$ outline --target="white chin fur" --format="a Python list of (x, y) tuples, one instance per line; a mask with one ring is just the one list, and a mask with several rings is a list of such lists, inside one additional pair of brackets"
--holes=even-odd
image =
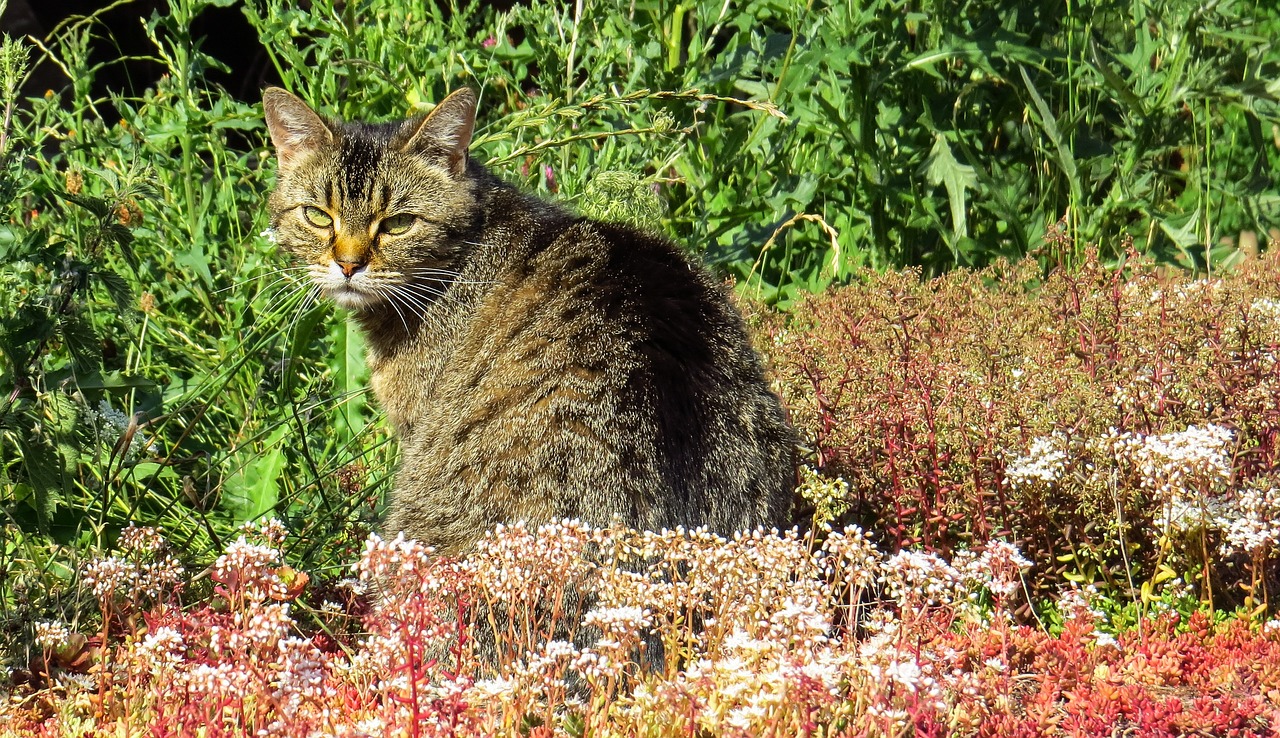
[(358, 292), (347, 286), (328, 290), (328, 295), (339, 307), (349, 310), (358, 310), (366, 308), (374, 304), (375, 300), (371, 297), (365, 294)]

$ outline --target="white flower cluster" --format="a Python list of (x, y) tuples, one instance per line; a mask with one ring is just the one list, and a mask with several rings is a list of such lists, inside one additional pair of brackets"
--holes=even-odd
[(650, 610), (634, 606), (620, 606), (618, 607), (597, 608), (588, 612), (584, 618), (584, 624), (600, 628), (604, 633), (615, 634), (643, 632), (652, 625), (652, 614)]
[(131, 524), (121, 534), (118, 543), (124, 555), (101, 557), (90, 561), (82, 570), (83, 580), (100, 600), (117, 594), (132, 598), (143, 596), (154, 600), (178, 587), (185, 570), (168, 551), (167, 544), (158, 530), (149, 527), (139, 528)]
[(1150, 302), (1154, 304), (1164, 299), (1175, 300), (1179, 302), (1211, 296), (1220, 292), (1224, 282), (1217, 278), (1199, 278), (1174, 286), (1167, 296), (1158, 288), (1151, 291)]
[(250, 652), (274, 649), (280, 640), (284, 638), (295, 623), (289, 613), (289, 603), (258, 604), (251, 609), (235, 611), (232, 615), (232, 622), (229, 627), (215, 626), (210, 630), (209, 651), (216, 653)]
[(913, 611), (919, 608), (950, 604), (963, 595), (963, 577), (952, 565), (934, 553), (902, 550), (886, 559), (883, 563), (878, 581), (884, 588), (885, 594), (898, 601), (903, 611)]
[(1062, 476), (1066, 468), (1068, 458), (1067, 454), (1068, 440), (1064, 433), (1056, 432), (1049, 436), (1034, 439), (1027, 453), (1018, 457), (1005, 469), (1005, 476), (1014, 487), (1024, 487), (1038, 482), (1049, 485), (1055, 484)]
[(185, 640), (180, 632), (169, 626), (160, 626), (147, 634), (140, 644), (135, 648), (134, 655), (138, 664), (153, 676), (157, 676), (162, 673), (177, 666), (184, 658)]
[(278, 575), (279, 551), (272, 546), (252, 543), (243, 534), (227, 546), (224, 552), (215, 562), (213, 569), (213, 579), (226, 585), (231, 592), (252, 602), (261, 602), (269, 598), (280, 599), (286, 597), (287, 587)]
[(978, 590), (985, 589), (993, 595), (1003, 598), (1011, 597), (1021, 588), (1023, 572), (1033, 566), (1032, 562), (1022, 555), (1016, 546), (1004, 541), (991, 541), (978, 553), (966, 550), (957, 552), (951, 563), (960, 576), (971, 597), (976, 596)]
[(298, 714), (305, 704), (322, 704), (327, 695), (325, 684), (327, 660), (311, 640), (293, 637), (279, 639), (277, 646), (279, 656), (276, 688), (274, 695), (285, 717), (292, 717)]
[(1137, 473), (1139, 487), (1165, 502), (1162, 523), (1173, 529), (1189, 530), (1206, 525), (1210, 519), (1212, 503), (1210, 496), (1226, 487), (1232, 476), (1233, 464), (1234, 432), (1228, 428), (1214, 424), (1191, 426), (1184, 431), (1155, 435), (1112, 432), (1106, 440), (1114, 457)]
[(845, 675), (854, 664), (850, 653), (842, 649), (790, 650), (779, 642), (735, 630), (715, 653), (707, 654), (693, 662), (673, 680), (638, 686), (626, 711), (642, 716), (688, 714), (693, 722), (688, 725), (692, 732), (740, 736), (756, 734), (764, 725), (789, 725), (788, 715), (800, 704), (837, 704)]
[[(134, 640), (120, 667), (165, 699), (175, 695), (221, 707), (272, 705), (258, 724), (260, 735), (288, 734), (291, 725), (325, 726), (325, 734), (356, 736), (412, 722), (427, 734), (508, 735), (519, 731), (525, 715), (545, 716), (549, 735), (589, 733), (615, 718), (629, 720), (635, 729), (617, 734), (696, 732), (718, 735), (795, 735), (838, 720), (867, 735), (927, 710), (941, 718), (974, 677), (956, 670), (960, 655), (937, 647), (921, 633), (944, 634), (954, 627), (988, 628), (1009, 623), (990, 616), (1007, 610), (1028, 562), (1012, 544), (994, 542), (949, 561), (917, 550), (882, 556), (858, 528), (827, 532), (821, 547), (795, 533), (753, 532), (726, 540), (704, 531), (641, 532), (568, 521), (531, 531), (520, 525), (494, 532), (480, 562), (443, 560), (413, 541), (370, 538), (358, 569), (363, 585), (382, 595), (381, 611), (364, 622), (370, 632), (345, 655), (325, 653), (312, 641), (295, 638), (290, 604), (270, 599), (277, 586), (283, 528), (274, 523), (231, 542), (212, 572), (229, 593), (227, 605), (195, 630), (184, 630), (185, 615)], [(594, 644), (574, 643), (553, 628), (541, 633), (545, 609), (520, 610), (519, 576), (537, 579), (539, 566), (585, 578), (579, 591), (596, 595), (589, 612), (555, 615), (575, 618), (604, 636)], [(491, 661), (459, 631), (458, 622), (497, 611), (474, 612), (497, 589), (515, 597), (496, 630), (532, 633)], [(157, 533), (136, 528), (125, 539), (131, 552), (162, 553)], [(997, 595), (974, 620), (974, 608), (934, 609), (966, 600), (976, 587)], [(985, 667), (1001, 674), (1015, 672), (1006, 656), (986, 654)], [(649, 670), (644, 657), (659, 638), (667, 662)], [(117, 569), (135, 563), (121, 559), (98, 567), (96, 576), (106, 583)], [(502, 580), (486, 568), (500, 563), (522, 573)], [(49, 626), (44, 637), (53, 642), (58, 630)]]
[(140, 427), (135, 424), (132, 417), (112, 407), (107, 398), (99, 401), (97, 409), (86, 407), (82, 408), (81, 413), (87, 425), (92, 428), (99, 438), (113, 446), (121, 438), (133, 427), (133, 433), (129, 440), (129, 446), (125, 454), (130, 457), (135, 457), (143, 452), (156, 453), (158, 447), (148, 441)]
[(849, 526), (841, 531), (828, 531), (820, 550), (821, 574), (829, 584), (831, 592), (841, 604), (856, 605), (860, 593), (875, 583), (880, 565), (881, 555), (861, 529), (855, 526)]
[(139, 527), (131, 523), (122, 531), (117, 544), (123, 552), (143, 555), (159, 553), (167, 547), (167, 543), (157, 528), (153, 527)]
[(354, 567), (359, 579), (349, 581), (348, 586), (355, 592), (364, 592), (371, 588), (392, 597), (408, 596), (412, 592), (418, 592), (435, 584), (428, 574), (432, 566), (433, 550), (412, 539), (406, 539), (402, 531), (392, 541), (386, 541), (376, 534), (371, 534), (366, 540), (364, 553)]
[(1067, 588), (1060, 592), (1057, 603), (1057, 609), (1066, 618), (1088, 618), (1092, 620), (1100, 620), (1105, 618), (1105, 613), (1095, 605), (1099, 600), (1099, 593), (1094, 584), (1088, 584), (1083, 587), (1073, 582)]
[(577, 521), (566, 520), (541, 526), (535, 531), (530, 531), (522, 521), (511, 526), (499, 526), (480, 541), (467, 563), (477, 583), (494, 599), (505, 602), (518, 602), (530, 605), (559, 596), (568, 588), (583, 580), (595, 567), (585, 552), (593, 540), (593, 529)]
[(83, 582), (91, 588), (96, 597), (103, 600), (118, 591), (128, 592), (137, 578), (137, 566), (132, 562), (116, 556), (109, 556), (92, 560), (82, 569)]
[(1215, 507), (1212, 522), (1224, 535), (1222, 546), (1223, 554), (1242, 552), (1254, 557), (1268, 556), (1280, 549), (1280, 491), (1273, 487), (1250, 486), (1224, 497)]
[(57, 650), (69, 644), (72, 632), (65, 624), (49, 621), (40, 621), (35, 623), (35, 643), (42, 648), (49, 650)]
[(1280, 299), (1272, 298), (1256, 298), (1251, 305), (1250, 312), (1265, 320), (1280, 323)]

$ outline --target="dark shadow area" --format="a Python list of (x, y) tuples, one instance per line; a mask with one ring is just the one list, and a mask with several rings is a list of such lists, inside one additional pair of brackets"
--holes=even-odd
[[(163, 64), (146, 58), (154, 56), (155, 48), (145, 33), (144, 21), (157, 12), (167, 12), (167, 0), (135, 0), (102, 13), (94, 23), (90, 59), (91, 64), (108, 64), (95, 75), (93, 94), (98, 98), (112, 92), (129, 96), (141, 93), (164, 73)], [(207, 8), (194, 22), (191, 32), (203, 51), (227, 66), (228, 70), (208, 69), (206, 78), (242, 101), (256, 101), (263, 86), (280, 82), (255, 32), (238, 6)], [(53, 2), (34, 0), (10, 0), (0, 22), (0, 31), (16, 36), (30, 36), (43, 40), (68, 19), (86, 16), (110, 5), (103, 0), (57, 0)], [(46, 90), (58, 90), (70, 83), (55, 65), (45, 61), (34, 68), (23, 93), (40, 96)], [(109, 63), (123, 57), (130, 59), (122, 63)]]

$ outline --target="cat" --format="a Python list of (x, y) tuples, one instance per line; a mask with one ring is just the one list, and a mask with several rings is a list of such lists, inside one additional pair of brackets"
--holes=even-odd
[(353, 316), (364, 335), (373, 391), (398, 437), (402, 451), (383, 531), (415, 538), (446, 556), (465, 556), (494, 526), (524, 521), (531, 526), (572, 517), (599, 527), (617, 523), (644, 530), (704, 527), (719, 534), (787, 526), (794, 485), (793, 435), (740, 317), (720, 283), (670, 241), (623, 225), (593, 221), (516, 190), (469, 156), (478, 98), (466, 87), (449, 94), (424, 117), (382, 124), (326, 120), (285, 89), (264, 90), (264, 116), (278, 160), (277, 182), (268, 204), (272, 229), (280, 246), (308, 265), (314, 286)]

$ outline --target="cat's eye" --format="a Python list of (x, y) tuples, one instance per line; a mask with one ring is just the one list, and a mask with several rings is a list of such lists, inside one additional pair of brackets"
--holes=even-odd
[(312, 206), (305, 206), (303, 209), (303, 216), (308, 223), (317, 228), (327, 228), (333, 225), (333, 217), (320, 208)]
[(397, 214), (383, 219), (380, 223), (379, 230), (383, 233), (390, 235), (400, 235), (406, 233), (412, 226), (417, 218), (413, 215), (409, 214)]

